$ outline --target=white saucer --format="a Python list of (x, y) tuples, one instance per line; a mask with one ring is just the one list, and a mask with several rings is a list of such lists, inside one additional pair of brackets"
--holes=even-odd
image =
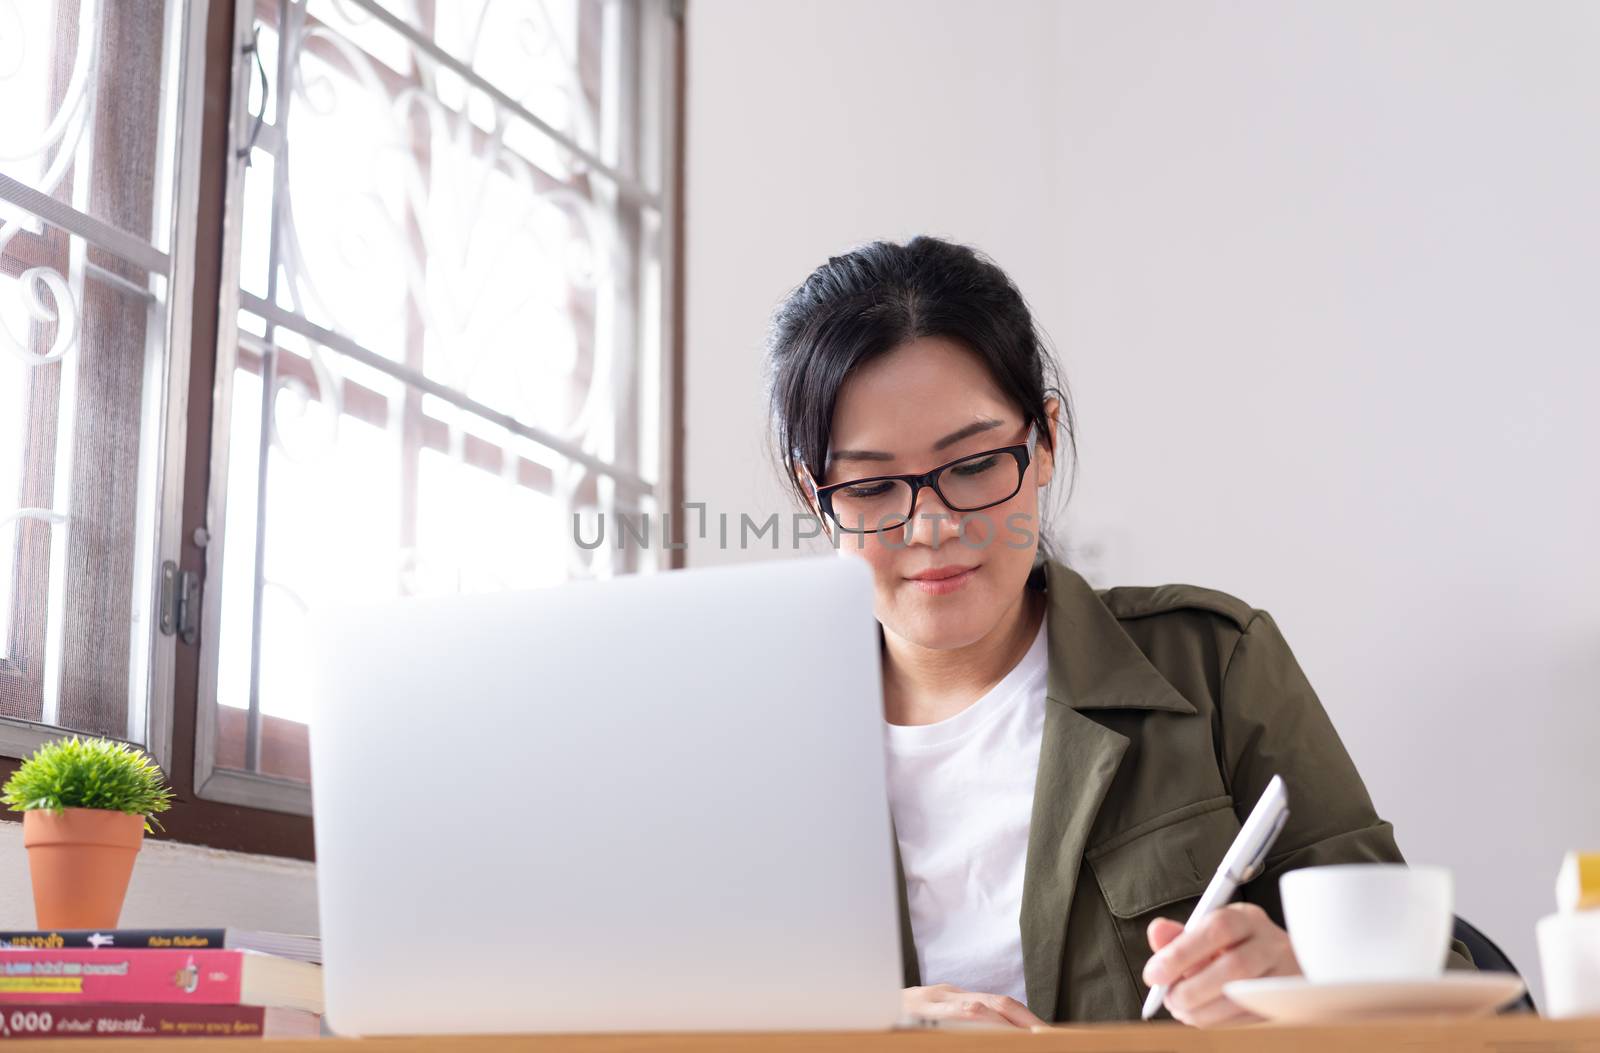
[(1525, 989), (1523, 981), (1513, 974), (1484, 972), (1448, 973), (1435, 980), (1330, 983), (1316, 984), (1302, 977), (1277, 977), (1232, 981), (1223, 986), (1224, 995), (1243, 1008), (1270, 1021), (1301, 1023), (1327, 1023), (1383, 1017), (1420, 1016), (1485, 1016), (1518, 998)]

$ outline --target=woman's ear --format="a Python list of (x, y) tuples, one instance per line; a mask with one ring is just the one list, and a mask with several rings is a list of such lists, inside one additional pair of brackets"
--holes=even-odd
[(795, 474), (807, 506), (812, 515), (817, 517), (822, 526), (825, 535), (831, 537), (828, 520), (822, 514), (816, 498), (816, 484), (809, 471), (804, 465), (796, 462)]
[(820, 513), (816, 499), (816, 485), (807, 467), (797, 462), (794, 469), (795, 476), (808, 507), (814, 515)]
[(1045, 415), (1049, 434), (1040, 438), (1050, 440), (1037, 442), (1034, 450), (1035, 477), (1038, 486), (1042, 488), (1052, 480), (1055, 464), (1055, 440), (1058, 433), (1059, 416), (1061, 407), (1060, 401), (1054, 397), (1048, 397), (1044, 404)]

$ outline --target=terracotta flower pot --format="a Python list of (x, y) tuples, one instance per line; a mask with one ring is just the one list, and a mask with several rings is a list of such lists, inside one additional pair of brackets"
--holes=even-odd
[(44, 809), (27, 811), (23, 817), (24, 843), (28, 851), (38, 929), (113, 929), (117, 924), (144, 832), (144, 817), (105, 810), (69, 808), (58, 814)]

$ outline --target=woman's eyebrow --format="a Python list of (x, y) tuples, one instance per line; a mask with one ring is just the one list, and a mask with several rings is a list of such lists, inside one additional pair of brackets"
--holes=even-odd
[(1000, 426), (1002, 422), (998, 420), (989, 418), (981, 418), (951, 433), (936, 441), (931, 448), (935, 450), (941, 450), (964, 439)]
[(893, 459), (893, 455), (889, 453), (880, 451), (854, 450), (842, 450), (830, 451), (828, 457), (829, 462), (846, 461), (888, 461)]
[[(941, 450), (964, 439), (1000, 426), (1003, 422), (995, 419), (987, 418), (980, 418), (941, 438), (932, 444), (932, 449)], [(846, 461), (889, 461), (894, 459), (894, 455), (883, 451), (843, 449), (829, 452), (829, 462)]]

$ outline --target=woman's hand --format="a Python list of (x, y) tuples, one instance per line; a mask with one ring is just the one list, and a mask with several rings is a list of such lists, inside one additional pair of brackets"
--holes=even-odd
[(1020, 1028), (1042, 1027), (1045, 1023), (1019, 1001), (1007, 996), (966, 991), (949, 984), (930, 985), (903, 989), (902, 1008), (906, 1015), (933, 1018), (990, 1022), (1010, 1024)]
[(1142, 975), (1146, 985), (1169, 984), (1164, 1004), (1176, 1019), (1190, 1025), (1204, 1027), (1251, 1022), (1259, 1019), (1228, 1000), (1222, 993), (1222, 984), (1238, 979), (1301, 974), (1286, 932), (1277, 926), (1261, 908), (1251, 903), (1234, 903), (1213, 912), (1187, 930), (1177, 920), (1157, 919), (1147, 929), (1148, 942), (1156, 953), (1147, 963)]

